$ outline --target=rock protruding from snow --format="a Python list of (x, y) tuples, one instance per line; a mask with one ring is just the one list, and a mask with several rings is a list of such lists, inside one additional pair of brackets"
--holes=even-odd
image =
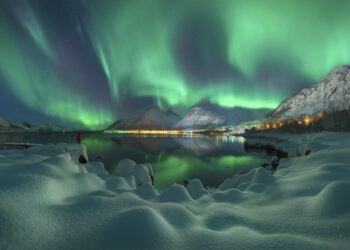
[(171, 127), (173, 128), (171, 129), (202, 129), (213, 128), (221, 126), (226, 125), (226, 122), (225, 117), (219, 114), (201, 107), (193, 107), (184, 118)]
[(172, 111), (168, 111), (164, 112), (157, 107), (153, 107), (140, 114), (133, 117), (125, 118), (117, 121), (109, 127), (108, 126), (107, 130), (130, 130), (145, 129), (170, 129), (170, 127), (179, 121), (181, 117)]
[(331, 71), (328, 75), (317, 83), (317, 84), (302, 90), (282, 103), (280, 105), (277, 109), (265, 116), (267, 119), (280, 120), (290, 119), (293, 120), (303, 119), (307, 116), (311, 117), (319, 115), (320, 113), (324, 111), (328, 114), (344, 110), (350, 110), (350, 65), (343, 65), (345, 66), (340, 66)]

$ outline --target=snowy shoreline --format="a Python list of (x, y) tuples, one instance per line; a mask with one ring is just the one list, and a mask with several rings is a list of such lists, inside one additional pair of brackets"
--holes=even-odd
[[(350, 163), (350, 133), (323, 132), (300, 135), (275, 134), (282, 142), (271, 142), (275, 148), (288, 152), (290, 158), (280, 158), (278, 170), (272, 175), (264, 168), (256, 168), (244, 174), (228, 179), (216, 189), (206, 190), (199, 180), (192, 180), (187, 187), (175, 184), (161, 193), (154, 188), (144, 173), (152, 171), (147, 165), (131, 163), (132, 168), (124, 167), (124, 177), (116, 177), (107, 173), (101, 162), (78, 163), (81, 155), (88, 159), (84, 145), (48, 145), (22, 150), (0, 150), (0, 249), (347, 249), (350, 244)], [(249, 138), (248, 143), (267, 143)], [(305, 155), (306, 150), (310, 150), (311, 154)]]

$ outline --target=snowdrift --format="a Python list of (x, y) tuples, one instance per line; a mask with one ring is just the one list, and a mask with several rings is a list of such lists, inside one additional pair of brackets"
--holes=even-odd
[(0, 249), (350, 249), (350, 134), (332, 133), (320, 133), (291, 139), (293, 146), (311, 149), (312, 153), (306, 156), (282, 159), (279, 167), (273, 176), (264, 168), (254, 169), (244, 175), (237, 175), (227, 180), (216, 189), (205, 189), (199, 180), (192, 180), (187, 187), (175, 184), (163, 192), (159, 192), (151, 185), (149, 175), (153, 169), (147, 164), (137, 164), (129, 160), (121, 161), (118, 167), (119, 177), (109, 175), (100, 162), (80, 164), (78, 159), (83, 155), (87, 160), (86, 150), (83, 145), (50, 145), (22, 150), (0, 150)]

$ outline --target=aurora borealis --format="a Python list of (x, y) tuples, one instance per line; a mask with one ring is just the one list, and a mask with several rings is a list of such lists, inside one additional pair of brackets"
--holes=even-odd
[(339, 0), (293, 0), (223, 0), (219, 1), (203, 0), (113, 0), (109, 1), (65, 0), (1, 0), (0, 8), (0, 117), (14, 120), (53, 121), (73, 127), (104, 128), (115, 120), (146, 106), (157, 105), (164, 109), (170, 108), (183, 115), (191, 107), (200, 103), (211, 103), (226, 108), (242, 107), (251, 109), (262, 108), (276, 108), (279, 103), (297, 91), (316, 82), (336, 66), (350, 63), (350, 15), (350, 2)]

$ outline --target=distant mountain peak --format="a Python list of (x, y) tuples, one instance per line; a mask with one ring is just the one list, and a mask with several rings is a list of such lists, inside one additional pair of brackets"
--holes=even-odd
[(213, 111), (204, 108), (199, 106), (194, 106), (196, 107), (191, 108), (187, 115), (182, 119), (174, 125), (171, 127), (174, 129), (197, 129), (214, 128), (220, 126), (226, 125), (226, 121), (225, 117)]
[(1, 118), (0, 119), (0, 132), (25, 132), (26, 130), (24, 128), (17, 125), (11, 123)]
[(124, 130), (145, 129), (169, 129), (170, 127), (181, 119), (181, 117), (175, 113), (169, 110), (164, 112), (159, 107), (155, 106), (148, 109), (140, 114), (121, 119), (112, 124), (108, 129)]

